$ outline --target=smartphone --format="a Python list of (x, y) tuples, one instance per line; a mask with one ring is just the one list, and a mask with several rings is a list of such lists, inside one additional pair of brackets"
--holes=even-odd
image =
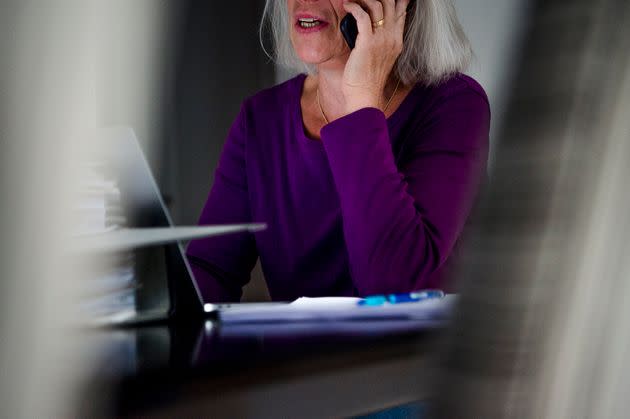
[(358, 28), (356, 20), (352, 14), (348, 13), (341, 21), (340, 26), (340, 30), (344, 38), (350, 49), (352, 49), (355, 47), (356, 39), (358, 35)]

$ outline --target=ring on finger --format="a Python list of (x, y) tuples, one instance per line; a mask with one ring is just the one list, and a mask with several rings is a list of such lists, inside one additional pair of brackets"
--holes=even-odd
[(372, 22), (373, 29), (384, 25), (385, 20), (384, 18), (374, 22)]

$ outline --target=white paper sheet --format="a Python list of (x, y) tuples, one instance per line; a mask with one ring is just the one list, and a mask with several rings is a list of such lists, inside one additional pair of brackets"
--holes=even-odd
[(337, 297), (311, 298), (300, 298), (292, 303), (283, 305), (271, 304), (266, 307), (259, 304), (254, 307), (249, 308), (241, 306), (234, 310), (230, 309), (219, 310), (219, 319), (224, 323), (260, 323), (283, 322), (320, 321), (351, 320), (378, 320), (407, 319), (434, 321), (444, 321), (448, 320), (457, 297), (454, 293), (439, 299), (431, 299), (413, 303), (387, 304), (379, 306), (358, 306), (359, 298)]

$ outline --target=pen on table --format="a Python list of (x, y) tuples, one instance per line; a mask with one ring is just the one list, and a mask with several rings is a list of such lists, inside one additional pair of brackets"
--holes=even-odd
[(358, 302), (358, 305), (363, 306), (378, 306), (386, 304), (396, 304), (417, 302), (430, 299), (437, 299), (445, 297), (443, 291), (439, 290), (426, 290), (422, 291), (408, 293), (404, 293), (381, 295), (375, 295), (366, 297)]

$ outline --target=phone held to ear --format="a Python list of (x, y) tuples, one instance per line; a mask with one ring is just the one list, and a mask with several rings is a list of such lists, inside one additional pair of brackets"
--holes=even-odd
[(356, 20), (352, 14), (348, 13), (340, 22), (340, 30), (344, 38), (350, 49), (352, 49), (355, 47), (356, 39), (358, 35), (358, 28)]

